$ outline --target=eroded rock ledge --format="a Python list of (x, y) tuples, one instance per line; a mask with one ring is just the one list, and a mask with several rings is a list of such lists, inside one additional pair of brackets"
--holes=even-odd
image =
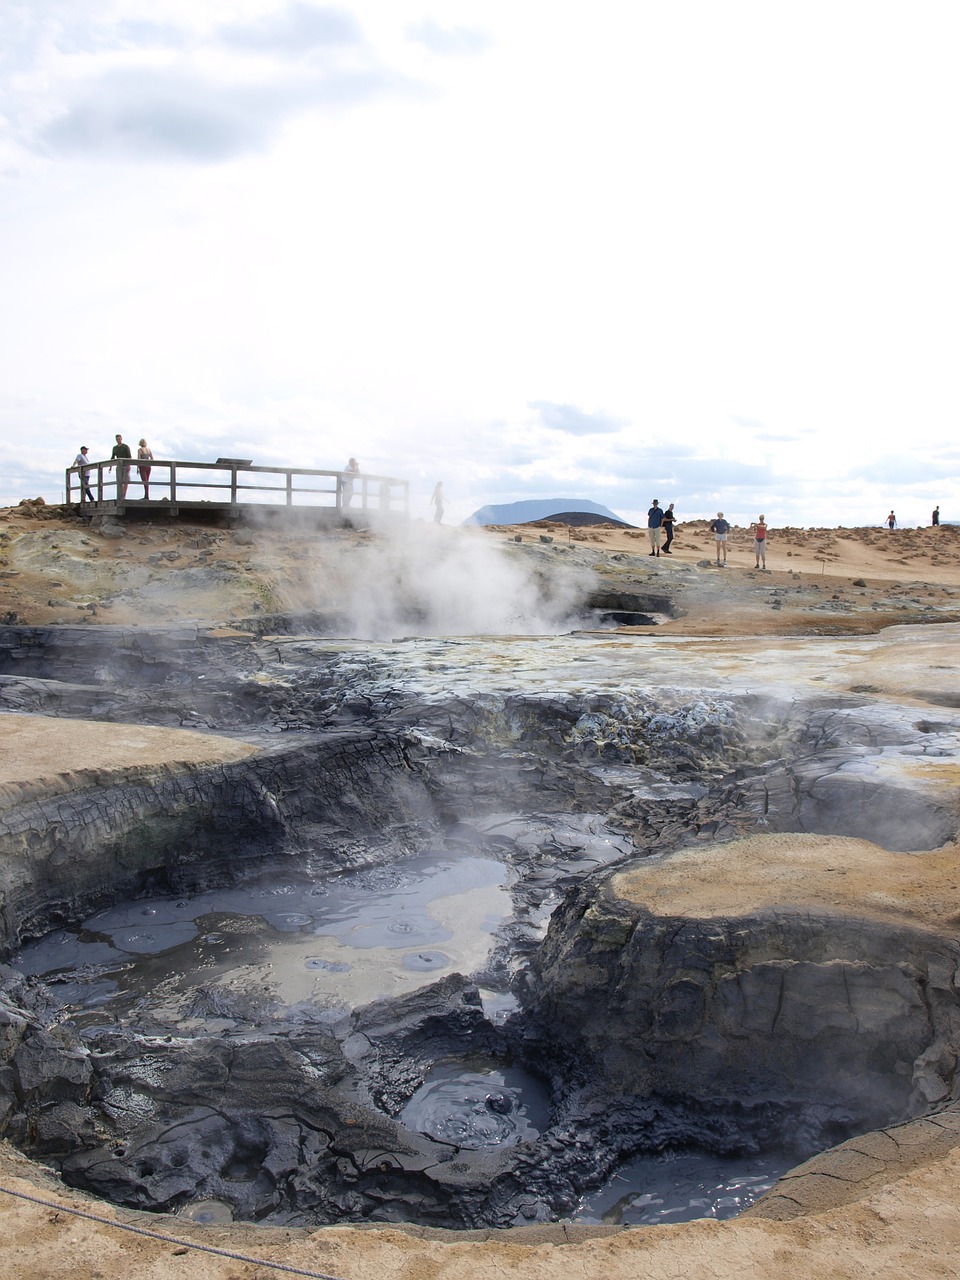
[(543, 947), (531, 958), (524, 998), (529, 1019), (576, 1080), (581, 1109), (644, 1095), (674, 1098), (709, 1112), (783, 1110), (805, 1128), (821, 1128), (814, 1140), (911, 1117), (956, 1099), (960, 1014), (957, 986), (960, 946), (949, 918), (960, 863), (956, 845), (928, 854), (891, 854), (861, 841), (780, 834), (652, 859), (573, 891), (554, 915)]

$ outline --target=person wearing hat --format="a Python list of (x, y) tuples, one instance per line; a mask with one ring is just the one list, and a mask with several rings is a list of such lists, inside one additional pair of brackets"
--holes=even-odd
[(725, 568), (727, 556), (727, 537), (730, 527), (729, 523), (724, 519), (723, 512), (719, 511), (716, 519), (709, 525), (710, 529), (715, 535), (716, 545), (717, 565)]
[(649, 555), (659, 557), (661, 544), (661, 530), (663, 518), (663, 512), (659, 505), (658, 499), (652, 499), (652, 505), (648, 512), (648, 535), (651, 549)]

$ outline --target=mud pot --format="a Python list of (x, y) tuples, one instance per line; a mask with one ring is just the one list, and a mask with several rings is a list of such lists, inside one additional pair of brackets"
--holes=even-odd
[[(960, 750), (960, 716), (863, 691), (863, 664), (882, 664), (882, 642), (860, 641), (855, 655), (814, 646), (772, 654), (747, 683), (731, 654), (706, 664), (701, 646), (594, 634), (519, 640), (407, 640), (382, 645), (281, 636), (232, 640), (182, 633), (69, 633), (7, 628), (0, 649), (6, 710), (232, 734), (258, 747), (250, 758), (205, 771), (83, 783), (50, 800), (30, 794), (8, 807), (1, 839), (7, 866), (0, 1028), (0, 1114), (9, 1140), (72, 1184), (126, 1206), (181, 1214), (200, 1222), (412, 1222), (466, 1229), (561, 1219), (636, 1225), (739, 1213), (798, 1161), (857, 1132), (928, 1112), (950, 1099), (960, 1024), (955, 995), (956, 940), (894, 918), (849, 919), (845, 908), (770, 912), (750, 901), (701, 918), (659, 907), (626, 876), (656, 874), (749, 838), (794, 837), (837, 836), (911, 859), (956, 837), (956, 802), (942, 769)], [(798, 1011), (818, 1005), (816, 1026)]]

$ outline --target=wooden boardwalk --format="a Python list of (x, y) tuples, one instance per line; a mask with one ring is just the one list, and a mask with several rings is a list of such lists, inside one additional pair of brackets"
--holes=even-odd
[(257, 466), (245, 460), (221, 458), (214, 462), (155, 459), (150, 461), (149, 498), (144, 497), (145, 488), (136, 458), (124, 464), (109, 460), (91, 461), (82, 469), (86, 474), (86, 486), (76, 465), (65, 470), (65, 501), (99, 513), (175, 516), (202, 511), (239, 518), (246, 514), (274, 515), (293, 509), (344, 516), (371, 513), (409, 517), (409, 482), (395, 477), (315, 469)]

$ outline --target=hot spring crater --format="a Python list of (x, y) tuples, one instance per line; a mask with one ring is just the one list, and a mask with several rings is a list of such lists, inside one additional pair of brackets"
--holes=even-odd
[(740, 1212), (796, 1163), (857, 1133), (953, 1108), (960, 1034), (957, 921), (938, 907), (955, 889), (960, 713), (935, 676), (940, 648), (958, 640), (948, 625), (921, 645), (911, 696), (883, 692), (896, 635), (852, 641), (767, 641), (760, 652), (709, 641), (589, 632), (550, 637), (355, 642), (306, 636), (10, 627), (0, 630), (0, 689), (5, 713), (215, 735), (252, 745), (251, 754), (214, 765), (98, 768), (4, 787), (0, 840), (0, 1125), (5, 1138), (69, 1183), (121, 1205), (213, 1221), (295, 1224), (409, 1222), (460, 1229), (552, 1221), (659, 1222)]

